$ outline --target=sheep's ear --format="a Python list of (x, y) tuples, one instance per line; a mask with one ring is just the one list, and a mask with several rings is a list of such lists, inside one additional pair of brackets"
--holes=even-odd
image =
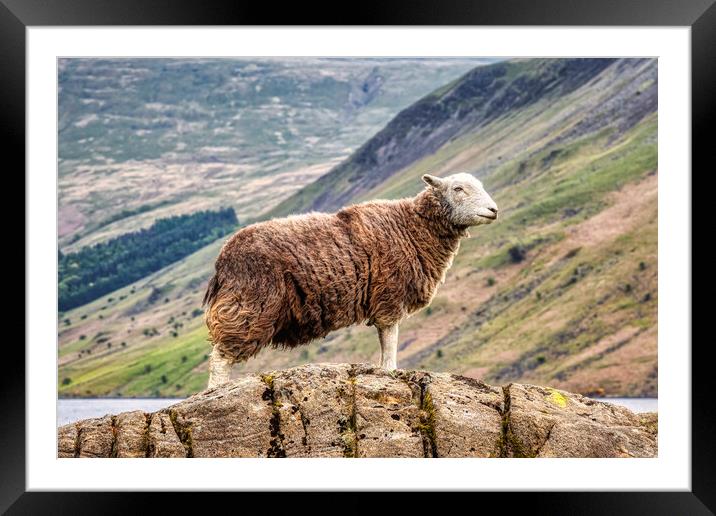
[(444, 187), (444, 182), (441, 178), (427, 174), (422, 176), (422, 180), (428, 185), (441, 191)]

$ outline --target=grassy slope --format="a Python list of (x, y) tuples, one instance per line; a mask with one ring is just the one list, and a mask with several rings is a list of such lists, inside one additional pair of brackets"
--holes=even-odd
[[(408, 319), (401, 327), (399, 361), (402, 366), (459, 372), (494, 382), (531, 381), (583, 392), (601, 392), (614, 395), (656, 395), (657, 233), (656, 114), (647, 115), (633, 128), (576, 131), (585, 113), (571, 108), (576, 105), (593, 110), (623, 89), (635, 96), (629, 85), (614, 80), (575, 91), (567, 97), (530, 106), (471, 131), (396, 173), (361, 198), (396, 197), (413, 194), (420, 188), (419, 176), (426, 171), (441, 174), (457, 169), (478, 171), (503, 213), (499, 223), (473, 230), (473, 237), (464, 241), (454, 264), (431, 306)], [(60, 386), (60, 394), (182, 395), (194, 392), (206, 382), (206, 354), (209, 350), (201, 317), (190, 317), (200, 299), (211, 261), (218, 251), (219, 243), (168, 269), (115, 294), (113, 304), (99, 311), (104, 300), (68, 313), (70, 326), (61, 326), (59, 379), (72, 378), (71, 384)], [(265, 351), (253, 360), (236, 368), (235, 374), (314, 361), (365, 361), (378, 359), (377, 340), (371, 327), (350, 327), (306, 347), (288, 352)], [(527, 250), (525, 261), (512, 264), (507, 249), (518, 244)], [(143, 306), (153, 287), (163, 293), (153, 305)], [(111, 335), (112, 349), (95, 337), (100, 330)], [(172, 338), (171, 316), (184, 324)], [(142, 331), (156, 327), (160, 335), (147, 338)], [(131, 322), (129, 312), (137, 303), (142, 308)], [(128, 343), (116, 351), (119, 339)], [(92, 355), (79, 351), (92, 348)]]

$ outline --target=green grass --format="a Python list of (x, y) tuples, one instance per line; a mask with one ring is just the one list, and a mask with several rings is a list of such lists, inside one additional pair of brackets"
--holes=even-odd
[[(110, 354), (86, 361), (81, 367), (69, 366), (60, 370), (60, 396), (106, 396), (110, 395), (135, 396), (150, 395), (159, 396), (183, 396), (205, 388), (209, 373), (198, 373), (192, 371), (205, 361), (210, 349), (205, 328), (200, 327), (177, 341), (171, 337), (155, 341), (150, 345), (140, 346), (125, 352), (119, 357)], [(63, 378), (71, 378), (72, 382), (68, 385), (61, 384)], [(163, 375), (167, 381), (162, 381)]]
[(71, 353), (77, 353), (81, 350), (91, 345), (91, 344), (87, 339), (83, 340), (79, 340), (63, 345), (59, 350), (59, 357), (62, 357)]

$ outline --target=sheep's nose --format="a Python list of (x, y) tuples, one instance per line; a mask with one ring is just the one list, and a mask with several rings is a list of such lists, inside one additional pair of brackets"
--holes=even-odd
[(493, 213), (493, 214), (497, 215), (498, 211), (497, 207), (491, 207), (487, 209)]

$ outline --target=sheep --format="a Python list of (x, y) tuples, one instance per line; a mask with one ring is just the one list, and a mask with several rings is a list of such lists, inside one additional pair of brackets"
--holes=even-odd
[(422, 177), (426, 187), (413, 198), (371, 201), (346, 207), (333, 214), (315, 212), (259, 222), (240, 229), (225, 242), (215, 262), (215, 273), (210, 280), (204, 297), (205, 319), (213, 347), (210, 357), (209, 388), (228, 382), (232, 364), (248, 360), (266, 346), (292, 348), (326, 336), (330, 331), (364, 322), (377, 328), (381, 351), (380, 366), (390, 371), (397, 368), (398, 326), (405, 317), (430, 304), (457, 252), (460, 240), (468, 235), (468, 227), (491, 223), (497, 219), (497, 205), (476, 178), (465, 172), (441, 178), (427, 174)]

